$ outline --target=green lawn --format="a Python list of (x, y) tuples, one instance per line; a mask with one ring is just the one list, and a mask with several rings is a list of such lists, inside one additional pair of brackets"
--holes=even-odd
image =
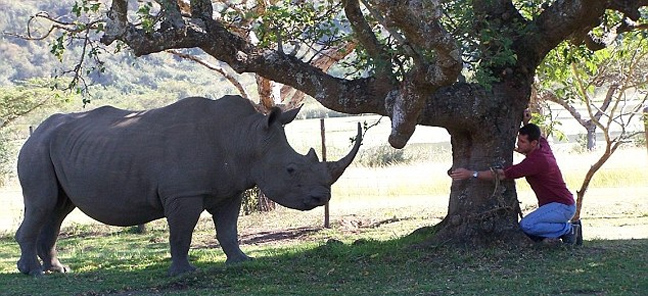
[[(648, 218), (645, 207), (624, 220), (597, 215), (584, 220), (586, 240), (582, 247), (548, 246), (539, 245), (529, 249), (512, 249), (502, 246), (479, 250), (470, 250), (428, 245), (423, 237), (410, 236), (413, 230), (436, 223), (442, 216), (439, 212), (418, 210), (414, 208), (373, 208), (363, 211), (357, 210), (332, 216), (332, 229), (321, 229), (321, 211), (302, 212), (281, 209), (269, 214), (244, 216), (240, 220), (242, 249), (257, 260), (237, 266), (225, 267), (225, 258), (214, 237), (213, 226), (208, 218), (201, 219), (193, 237), (191, 260), (201, 271), (174, 279), (165, 275), (171, 261), (168, 251), (168, 234), (164, 220), (149, 224), (150, 232), (136, 235), (129, 229), (97, 225), (73, 224), (64, 230), (59, 241), (59, 253), (62, 261), (74, 270), (68, 274), (51, 274), (36, 278), (19, 274), (15, 266), (20, 251), (10, 235), (0, 239), (0, 295), (541, 295), (646, 295), (648, 288), (648, 239), (595, 239), (640, 224), (645, 231)], [(607, 213), (618, 210), (613, 207), (599, 207)]]
[[(281, 240), (259, 245), (245, 245), (243, 249), (257, 260), (233, 267), (225, 267), (223, 252), (212, 243), (200, 243), (191, 252), (192, 260), (201, 271), (185, 276), (170, 278), (166, 276), (169, 260), (164, 226), (159, 226), (143, 236), (115, 228), (101, 233), (89, 226), (77, 229), (60, 240), (61, 258), (75, 270), (69, 274), (52, 274), (34, 278), (17, 273), (15, 268), (18, 252), (15, 242), (8, 238), (0, 239), (0, 294), (5, 295), (320, 295), (645, 295), (648, 290), (648, 240), (602, 240), (586, 241), (583, 247), (539, 246), (526, 249), (492, 248), (480, 250), (469, 250), (427, 245), (421, 237), (409, 236), (383, 240), (385, 233), (378, 229), (358, 235), (361, 239), (341, 235), (340, 230), (311, 230), (298, 240)], [(198, 238), (210, 236), (211, 230), (204, 226), (195, 233)]]

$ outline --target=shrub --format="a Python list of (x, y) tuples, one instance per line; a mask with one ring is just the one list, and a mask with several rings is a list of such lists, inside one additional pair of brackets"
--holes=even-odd
[(268, 212), (273, 210), (276, 208), (276, 204), (265, 196), (257, 186), (253, 188), (245, 191), (243, 194), (240, 215), (249, 215), (253, 213), (260, 212)]
[(630, 139), (634, 146), (639, 147), (646, 147), (646, 135), (648, 134), (644, 133), (638, 133), (634, 135)]
[(4, 134), (0, 132), (0, 187), (4, 185), (9, 176), (12, 171), (10, 165), (12, 163), (10, 155), (9, 143), (7, 139)]
[(412, 161), (412, 157), (405, 153), (404, 149), (396, 149), (386, 145), (375, 147), (367, 149), (360, 153), (357, 162), (359, 165), (367, 167), (382, 167), (399, 164), (408, 164)]

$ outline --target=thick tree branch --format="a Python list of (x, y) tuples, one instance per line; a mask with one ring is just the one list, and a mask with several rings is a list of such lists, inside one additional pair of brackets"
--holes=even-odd
[[(347, 43), (338, 47), (331, 48), (321, 53), (311, 64), (320, 69), (325, 73), (327, 73), (331, 66), (337, 63), (345, 57), (349, 55), (357, 45), (355, 42), (347, 42)], [(305, 93), (299, 90), (295, 90), (292, 86), (283, 85), (280, 91), (282, 101), (287, 102), (286, 109), (292, 109), (297, 107), (304, 101)]]
[(162, 26), (164, 27), (179, 28), (183, 28), (185, 24), (181, 14), (180, 7), (177, 0), (156, 0), (161, 6), (164, 12), (165, 17)]
[(414, 44), (419, 48), (428, 51), (433, 51), (436, 55), (435, 59), (430, 66), (428, 62), (420, 61), (418, 67), (425, 69), (423, 79), (425, 83), (435, 88), (441, 86), (448, 85), (456, 81), (462, 68), (461, 53), (456, 41), (439, 23), (442, 12), (439, 3), (429, 2), (411, 1), (406, 5), (402, 5), (391, 8), (382, 8), (389, 10), (389, 14), (393, 20), (403, 32), (409, 43)]
[(125, 33), (128, 26), (127, 16), (128, 8), (128, 0), (113, 0), (110, 10), (106, 13), (107, 19), (104, 33), (100, 40), (104, 45), (109, 45), (113, 42), (118, 39)]
[(213, 8), (211, 0), (192, 0), (190, 1), (191, 7), (191, 13), (193, 18), (210, 19), (212, 19), (213, 15)]
[(592, 49), (598, 49), (602, 48), (599, 41), (593, 39), (589, 32), (601, 23), (601, 17), (607, 9), (613, 9), (621, 12), (631, 19), (636, 20), (640, 17), (639, 8), (648, 5), (648, 0), (567, 0), (553, 2), (533, 23), (530, 27), (533, 31), (531, 34), (527, 34), (525, 42), (528, 42), (530, 48), (535, 48), (535, 55), (539, 61), (552, 49), (564, 40), (570, 39), (574, 42), (585, 42), (590, 45)]
[(361, 43), (371, 57), (375, 60), (376, 72), (377, 77), (384, 78), (395, 81), (392, 74), (391, 67), (391, 61), (389, 56), (374, 34), (372, 29), (366, 21), (360, 7), (358, 0), (344, 0), (343, 3), (346, 15), (353, 29), (355, 38)]
[(648, 5), (648, 0), (613, 0), (609, 2), (609, 8), (623, 13), (627, 17), (636, 22), (641, 16), (641, 12), (638, 10), (643, 6)]
[(632, 31), (641, 30), (648, 30), (648, 23), (643, 23), (643, 24), (635, 22), (628, 18), (626, 18), (616, 29), (616, 33), (619, 34)]
[[(374, 1), (375, 7), (381, 10), (382, 14), (386, 16), (387, 22), (400, 30), (408, 40), (403, 46), (413, 50), (409, 54), (414, 62), (415, 67), (406, 74), (400, 88), (391, 92), (385, 103), (391, 104), (391, 115), (392, 131), (389, 137), (389, 143), (396, 148), (403, 148), (414, 131), (428, 94), (442, 86), (451, 84), (456, 81), (462, 67), (460, 52), (456, 46), (456, 42), (442, 27), (438, 22), (442, 14), (438, 3), (434, 4), (424, 4), (419, 1), (400, 1), (396, 3), (390, 0)], [(432, 51), (436, 55), (431, 61), (426, 58)]]

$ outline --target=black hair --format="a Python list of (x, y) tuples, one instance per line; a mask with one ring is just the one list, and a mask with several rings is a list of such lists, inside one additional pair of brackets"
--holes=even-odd
[(528, 138), (529, 142), (539, 140), (541, 133), (540, 128), (536, 125), (532, 123), (530, 123), (525, 125), (519, 129), (519, 134), (522, 135), (526, 135)]

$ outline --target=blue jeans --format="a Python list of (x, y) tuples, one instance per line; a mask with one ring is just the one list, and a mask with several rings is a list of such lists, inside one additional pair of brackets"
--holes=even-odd
[(526, 234), (534, 236), (550, 238), (557, 238), (571, 231), (571, 224), (569, 221), (575, 213), (576, 209), (576, 205), (569, 205), (553, 202), (539, 207), (539, 208), (522, 218), (519, 224), (521, 228)]

